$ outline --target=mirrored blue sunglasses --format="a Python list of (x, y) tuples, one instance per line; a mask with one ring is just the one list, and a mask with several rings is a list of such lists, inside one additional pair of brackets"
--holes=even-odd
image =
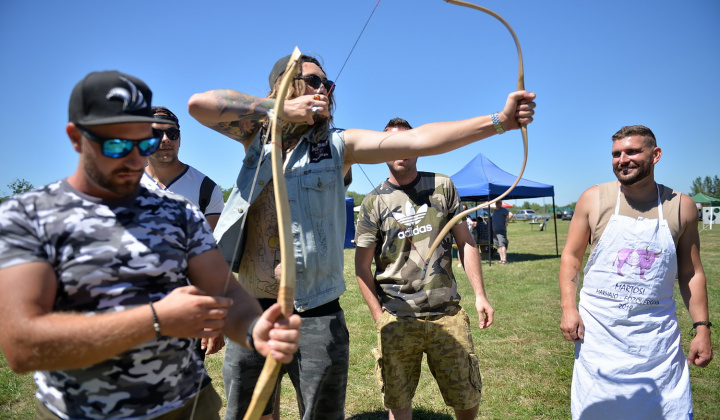
[(111, 138), (109, 139), (103, 139), (98, 137), (83, 127), (77, 126), (84, 136), (90, 140), (97, 143), (101, 146), (102, 154), (107, 157), (114, 158), (121, 158), (127, 156), (136, 144), (140, 155), (144, 156), (148, 156), (156, 152), (161, 142), (163, 135), (163, 131), (153, 128), (153, 136), (146, 139), (135, 140)]

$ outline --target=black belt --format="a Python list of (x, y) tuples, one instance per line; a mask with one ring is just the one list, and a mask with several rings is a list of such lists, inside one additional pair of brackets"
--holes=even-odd
[[(301, 318), (305, 318), (325, 316), (333, 314), (340, 311), (341, 307), (339, 303), (339, 298), (332, 301), (311, 309), (301, 312), (294, 309), (293, 314), (299, 314)], [(275, 303), (277, 302), (276, 300), (267, 298), (262, 298), (258, 300), (263, 310), (266, 310)]]

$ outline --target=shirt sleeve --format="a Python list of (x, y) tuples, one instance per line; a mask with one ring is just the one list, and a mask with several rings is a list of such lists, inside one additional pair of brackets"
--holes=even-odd
[(187, 253), (189, 259), (205, 252), (217, 248), (217, 244), (214, 238), (209, 224), (198, 208), (188, 200), (186, 200), (186, 212), (188, 219), (188, 228), (187, 232), (188, 238), (188, 248)]
[(224, 208), (224, 203), (222, 191), (218, 185), (216, 184), (211, 195), (211, 199), (208, 205), (205, 210), (205, 216), (214, 215), (220, 215)]
[(378, 218), (376, 212), (376, 208), (377, 196), (371, 195), (367, 195), (361, 204), (361, 208), (358, 217), (355, 236), (355, 242), (356, 246), (366, 248), (375, 248), (379, 241), (380, 227)]
[(49, 260), (49, 256), (36, 228), (32, 223), (33, 217), (29, 215), (23, 203), (15, 199), (10, 199), (0, 205), (0, 268), (4, 268), (25, 263)]
[[(460, 204), (460, 199), (459, 194), (453, 182), (448, 177), (447, 180), (449, 185), (446, 189), (446, 198), (448, 205), (448, 216), (450, 220), (457, 215), (462, 212), (462, 207)], [(460, 220), (455, 224), (466, 223), (464, 220)]]

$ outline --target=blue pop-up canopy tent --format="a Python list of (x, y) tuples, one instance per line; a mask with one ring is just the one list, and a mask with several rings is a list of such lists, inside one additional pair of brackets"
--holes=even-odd
[[(514, 182), (517, 176), (504, 171), (480, 153), (464, 167), (451, 177), (462, 199), (469, 201), (484, 201), (498, 196), (505, 192)], [(504, 199), (516, 199), (554, 196), (554, 186), (532, 181), (522, 178), (516, 187)]]
[[(483, 155), (479, 153), (476, 157), (455, 174), (451, 178), (457, 189), (462, 201), (473, 201), (477, 202), (488, 201), (504, 193), (516, 180), (517, 176), (504, 171)], [(521, 178), (519, 184), (503, 199), (515, 199), (545, 197), (553, 196), (553, 209), (555, 209), (554, 186)], [(560, 255), (557, 240), (557, 227), (555, 224), (556, 250), (556, 255)]]

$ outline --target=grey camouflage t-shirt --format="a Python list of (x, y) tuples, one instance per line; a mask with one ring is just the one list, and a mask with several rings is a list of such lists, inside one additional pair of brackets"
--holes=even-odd
[(451, 234), (447, 235), (431, 258), (425, 279), (420, 278), (428, 250), (441, 230), (460, 209), (458, 193), (450, 178), (444, 175), (424, 172), (419, 172), (417, 179), (408, 185), (400, 187), (386, 181), (364, 198), (358, 218), (355, 240), (358, 247), (375, 248), (375, 277), (379, 300), (384, 309), (398, 316), (418, 316), (437, 315), (451, 312), (459, 305), (460, 297), (452, 271)]
[[(47, 262), (53, 267), (58, 279), (54, 310), (79, 312), (89, 315), (120, 311), (161, 299), (174, 289), (189, 284), (186, 274), (188, 259), (217, 247), (208, 225), (199, 210), (187, 200), (174, 194), (150, 192), (141, 186), (134, 196), (115, 201), (103, 200), (83, 194), (71, 187), (65, 179), (47, 186), (13, 197), (0, 204), (0, 268), (32, 262)], [(167, 337), (143, 343), (109, 360), (81, 369), (36, 372), (34, 377), (38, 387), (36, 397), (50, 409), (63, 418), (99, 419), (104, 418), (146, 418), (177, 408), (194, 395), (200, 379), (206, 375), (203, 365), (193, 350), (193, 340)]]

